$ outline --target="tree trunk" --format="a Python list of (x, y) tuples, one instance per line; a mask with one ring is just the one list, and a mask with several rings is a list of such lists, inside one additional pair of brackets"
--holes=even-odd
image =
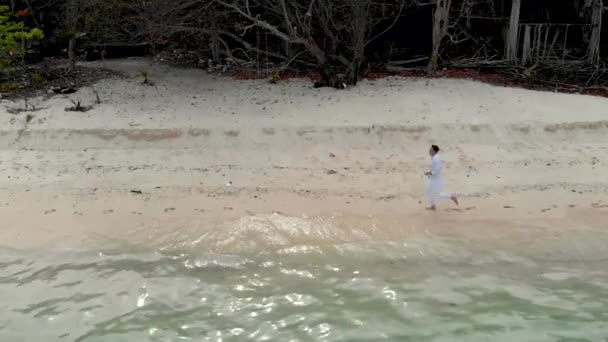
[(531, 29), (530, 25), (525, 25), (524, 37), (523, 48), (522, 59), (522, 63), (523, 65), (527, 65), (528, 61), (531, 61), (531, 46), (530, 48), (531, 40)]
[(432, 41), (432, 47), (431, 56), (427, 68), (427, 73), (434, 73), (436, 70), (439, 58), (439, 54), (441, 43), (447, 32), (449, 21), (449, 15), (451, 4), (451, 0), (436, 0), (436, 6), (434, 10), (433, 30)]
[(519, 24), (520, 16), (521, 0), (512, 0), (512, 4), (510, 20), (508, 33), (506, 39), (506, 51), (505, 53), (507, 61), (516, 62), (517, 60), (519, 36)]
[(593, 0), (592, 5), (591, 23), (592, 27), (590, 41), (589, 39), (588, 54), (588, 62), (593, 65), (598, 65), (600, 61), (600, 50), (601, 30), (603, 10), (604, 9), (602, 0)]
[(75, 72), (76, 68), (76, 56), (75, 52), (76, 38), (75, 36), (71, 36), (69, 40), (68, 52), (69, 66), (69, 70), (71, 73)]
[(360, 71), (360, 67), (362, 63), (358, 61), (356, 61), (354, 66), (354, 70), (352, 78), (352, 85), (355, 86), (357, 85), (359, 75)]
[(214, 13), (210, 16), (212, 16), (212, 27), (210, 47), (211, 51), (212, 57), (213, 62), (217, 64), (220, 63), (220, 36), (216, 18), (218, 14)]
[(65, 17), (67, 32), (69, 36), (68, 51), (69, 68), (69, 72), (73, 73), (76, 69), (76, 53), (75, 53), (78, 28), (77, 19), (78, 10), (77, 5), (77, 0), (69, 0), (66, 4)]
[(211, 36), (211, 42), (210, 46), (212, 54), (212, 59), (215, 64), (220, 63), (220, 47), (219, 36), (215, 31)]
[(322, 79), (320, 82), (315, 82), (315, 87), (330, 87), (337, 88), (339, 81), (336, 73), (333, 67), (328, 64), (324, 64), (319, 67), (319, 71), (321, 75)]

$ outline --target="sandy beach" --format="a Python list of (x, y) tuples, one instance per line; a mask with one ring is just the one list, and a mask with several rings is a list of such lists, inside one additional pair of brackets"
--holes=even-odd
[[(233, 252), (249, 248), (253, 241), (263, 241), (252, 250), (279, 248), (309, 241), (390, 240), (421, 235), (459, 236), (482, 243), (526, 249), (537, 240), (567, 242), (572, 235), (589, 243), (608, 240), (608, 99), (498, 87), (467, 80), (393, 78), (364, 82), (349, 90), (314, 89), (309, 80), (286, 80), (275, 85), (263, 80), (239, 81), (194, 70), (173, 68), (143, 60), (120, 60), (86, 65), (121, 71), (126, 78), (107, 79), (70, 95), (30, 99), (37, 111), (10, 115), (8, 109), (24, 107), (22, 103), (2, 100), (0, 110), (0, 188), (2, 192), (0, 246), (12, 248), (113, 248), (200, 249)], [(444, 202), (436, 213), (425, 211), (425, 171), (429, 168), (428, 145), (432, 143), (442, 146), (447, 190), (462, 195), (460, 208)], [(64, 111), (71, 105), (70, 98), (94, 106), (88, 113)], [(155, 86), (142, 85), (136, 74), (140, 68), (148, 69)], [(269, 232), (274, 238), (265, 240), (259, 236)], [(103, 103), (94, 104), (96, 91)]]

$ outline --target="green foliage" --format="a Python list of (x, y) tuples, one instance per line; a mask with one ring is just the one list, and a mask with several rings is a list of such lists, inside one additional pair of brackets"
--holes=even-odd
[(36, 72), (31, 75), (31, 86), (35, 88), (38, 88), (46, 79), (44, 75), (39, 72)]
[(94, 107), (92, 106), (86, 106), (82, 105), (82, 101), (80, 99), (74, 100), (75, 99), (70, 99), (73, 105), (74, 106), (65, 108), (65, 111), (80, 112), (86, 112), (92, 109)]
[(538, 63), (537, 63), (524, 70), (523, 74), (525, 78), (529, 78), (535, 76), (537, 68), (538, 68)]
[(12, 14), (8, 6), (0, 6), (0, 68), (3, 69), (10, 65), (15, 57), (23, 57), (26, 52), (21, 43), (24, 41), (28, 40), (43, 39), (43, 32), (39, 29), (26, 29), (23, 23), (14, 21)]
[(271, 76), (270, 82), (274, 84), (275, 84), (279, 83), (282, 79), (280, 72), (273, 72)]
[(139, 69), (137, 73), (138, 76), (143, 77), (143, 79), (142, 83), (146, 85), (154, 85), (154, 84), (149, 78), (150, 74), (148, 70), (146, 69)]
[(137, 70), (137, 75), (142, 77), (147, 80), (147, 79), (149, 75), (149, 71), (146, 69), (142, 69), (144, 68)]
[(20, 82), (14, 81), (10, 81), (6, 82), (0, 83), (0, 93), (11, 93), (17, 90), (22, 88), (23, 86)]

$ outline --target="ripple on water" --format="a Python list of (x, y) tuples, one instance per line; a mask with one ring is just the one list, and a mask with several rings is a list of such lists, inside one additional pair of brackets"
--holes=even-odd
[[(499, 250), (485, 250), (450, 240), (413, 240), (405, 242), (339, 242), (333, 253), (297, 252), (257, 254), (246, 256), (205, 253), (210, 255), (108, 254), (65, 252), (29, 254), (18, 252), (0, 253), (0, 340), (115, 341), (202, 341), (254, 340), (283, 341), (413, 340), (418, 341), (520, 341), (584, 339), (598, 341), (605, 338), (608, 319), (608, 273), (603, 262), (583, 262), (564, 260), (538, 260)], [(277, 250), (288, 249), (290, 224), (283, 226), (285, 236), (271, 243)], [(246, 237), (250, 231), (245, 229), (239, 238)]]

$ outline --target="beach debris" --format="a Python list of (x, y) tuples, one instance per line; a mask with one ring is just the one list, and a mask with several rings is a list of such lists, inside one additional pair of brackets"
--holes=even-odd
[(232, 181), (228, 181), (230, 182), (227, 182), (225, 186), (229, 187), (233, 185)]
[(130, 192), (134, 194), (143, 195), (143, 192), (140, 190), (131, 190)]
[(75, 93), (77, 91), (75, 88), (71, 87), (65, 87), (55, 86), (51, 86), (48, 90), (47, 92), (49, 95), (54, 94), (65, 94), (63, 95), (71, 94)]
[(335, 158), (337, 156), (333, 153), (329, 153), (329, 157), (331, 158)]
[(504, 206), (503, 207), (503, 208), (508, 209), (514, 209), (514, 207), (506, 205)]
[(386, 195), (388, 196), (379, 197), (378, 200), (383, 201), (389, 201), (397, 198), (397, 195)]
[(329, 175), (337, 174), (338, 173), (334, 170), (330, 169), (325, 172)]

